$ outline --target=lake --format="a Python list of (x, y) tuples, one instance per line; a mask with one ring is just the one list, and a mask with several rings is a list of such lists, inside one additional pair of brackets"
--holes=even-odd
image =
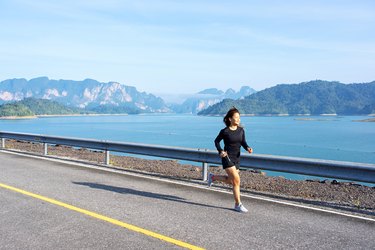
[[(248, 144), (252, 146), (255, 154), (263, 154), (312, 158), (370, 163), (375, 163), (375, 122), (354, 122), (354, 120), (361, 120), (369, 118), (365, 116), (301, 116), (263, 117), (259, 116), (251, 117), (242, 116), (241, 121), (246, 131), (246, 137)], [(105, 140), (174, 146), (194, 148), (204, 148), (215, 150), (213, 141), (224, 124), (221, 117), (211, 117), (190, 115), (168, 114), (148, 114), (144, 115), (129, 115), (50, 117), (34, 119), (6, 120), (0, 120), (0, 130), (6, 131), (96, 139)]]

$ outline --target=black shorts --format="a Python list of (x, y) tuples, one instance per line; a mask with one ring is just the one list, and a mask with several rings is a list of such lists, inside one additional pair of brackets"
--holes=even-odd
[(221, 157), (222, 161), (223, 169), (229, 168), (235, 166), (237, 170), (240, 168), (240, 163), (239, 158), (231, 156), (227, 156), (222, 158)]

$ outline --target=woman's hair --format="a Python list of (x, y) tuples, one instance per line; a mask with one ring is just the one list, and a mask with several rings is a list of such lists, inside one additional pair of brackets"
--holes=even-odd
[(229, 118), (232, 118), (235, 113), (236, 113), (240, 114), (239, 110), (237, 108), (233, 107), (227, 112), (227, 113), (223, 119), (223, 121), (228, 128), (231, 124), (231, 120), (230, 122)]

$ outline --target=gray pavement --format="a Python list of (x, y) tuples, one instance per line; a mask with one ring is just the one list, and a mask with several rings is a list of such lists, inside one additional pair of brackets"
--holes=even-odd
[[(81, 167), (71, 163), (63, 163), (0, 152), (0, 183), (41, 195), (170, 237), (197, 246), (209, 249), (375, 249), (375, 222), (264, 201), (244, 197), (243, 202), (250, 211), (246, 215), (232, 211), (233, 199), (231, 194), (216, 192), (206, 188), (199, 188), (140, 177)], [(62, 207), (0, 187), (0, 249), (181, 249), (178, 246)]]

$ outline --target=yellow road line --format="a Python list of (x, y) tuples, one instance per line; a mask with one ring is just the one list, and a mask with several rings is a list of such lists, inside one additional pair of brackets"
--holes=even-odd
[(127, 229), (133, 231), (155, 238), (159, 239), (163, 241), (171, 243), (184, 248), (197, 250), (202, 248), (180, 241), (148, 230), (139, 227), (105, 216), (83, 209), (61, 202), (53, 199), (36, 194), (20, 189), (0, 183), (0, 187), (32, 197), (41, 200), (72, 210), (81, 213), (113, 224)]

